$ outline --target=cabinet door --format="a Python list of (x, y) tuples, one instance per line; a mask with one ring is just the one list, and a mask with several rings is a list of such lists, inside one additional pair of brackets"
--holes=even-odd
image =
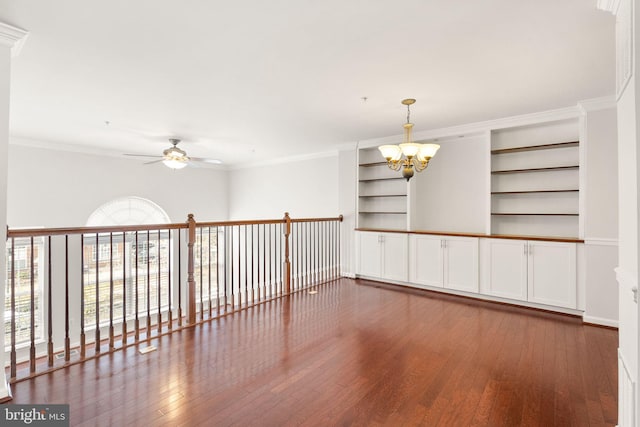
[(379, 233), (365, 232), (357, 232), (357, 247), (358, 251), (357, 258), (357, 274), (370, 277), (377, 278), (382, 277), (381, 260), (382, 262), (381, 241)]
[(528, 245), (528, 256), (529, 260), (528, 267), (528, 301), (533, 302), (575, 309), (577, 300), (576, 271), (576, 245), (572, 243), (530, 241)]
[(383, 261), (382, 272), (382, 277), (390, 280), (408, 282), (408, 237), (406, 233), (381, 233), (383, 252), (382, 257)]
[(414, 284), (441, 287), (443, 286), (443, 273), (442, 240), (439, 236), (417, 235), (411, 235), (409, 238), (410, 252), (410, 260), (409, 264), (410, 276), (409, 281)]
[(527, 301), (527, 242), (519, 240), (495, 239), (487, 239), (484, 247), (485, 251), (483, 258), (485, 267), (484, 272), (484, 292), (490, 295), (524, 301)]
[(444, 287), (446, 288), (478, 293), (479, 289), (478, 282), (478, 238), (445, 237), (443, 240), (444, 246)]

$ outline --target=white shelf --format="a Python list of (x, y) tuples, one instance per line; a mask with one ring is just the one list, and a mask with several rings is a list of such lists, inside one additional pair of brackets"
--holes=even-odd
[(394, 171), (389, 168), (376, 147), (358, 150), (358, 195), (357, 199), (358, 221), (358, 227), (367, 228), (377, 228), (406, 230), (407, 226), (408, 196), (407, 184), (398, 171)]
[(569, 237), (578, 237), (579, 229), (580, 148), (578, 138), (578, 121), (574, 119), (498, 130), (491, 133), (491, 233)]

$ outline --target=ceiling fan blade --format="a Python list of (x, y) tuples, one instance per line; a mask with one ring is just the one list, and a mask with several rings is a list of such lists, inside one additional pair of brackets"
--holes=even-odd
[(212, 164), (222, 164), (222, 161), (218, 159), (201, 158), (197, 157), (190, 157), (190, 160), (197, 162)]
[(158, 163), (163, 161), (165, 159), (158, 159), (160, 160), (156, 160), (148, 162), (143, 163), (144, 165), (148, 165)]
[(156, 158), (160, 158), (164, 156), (153, 155), (135, 154), (125, 153), (122, 155), (126, 156), (139, 157)]

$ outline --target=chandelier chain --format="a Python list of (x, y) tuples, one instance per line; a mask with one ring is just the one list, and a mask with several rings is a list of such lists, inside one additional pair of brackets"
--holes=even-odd
[(408, 103), (407, 108), (407, 124), (411, 123), (410, 122), (410, 106)]

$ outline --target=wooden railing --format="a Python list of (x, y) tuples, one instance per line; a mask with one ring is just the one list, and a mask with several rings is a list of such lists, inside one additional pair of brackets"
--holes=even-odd
[(8, 263), (4, 328), (9, 360), (9, 375), (12, 383), (134, 345), (149, 346), (152, 339), (254, 305), (340, 278), (340, 225), (343, 217), (292, 219), (286, 213), (283, 219), (249, 221), (197, 222), (191, 214), (185, 223), (126, 226), (34, 229), (8, 229)]

